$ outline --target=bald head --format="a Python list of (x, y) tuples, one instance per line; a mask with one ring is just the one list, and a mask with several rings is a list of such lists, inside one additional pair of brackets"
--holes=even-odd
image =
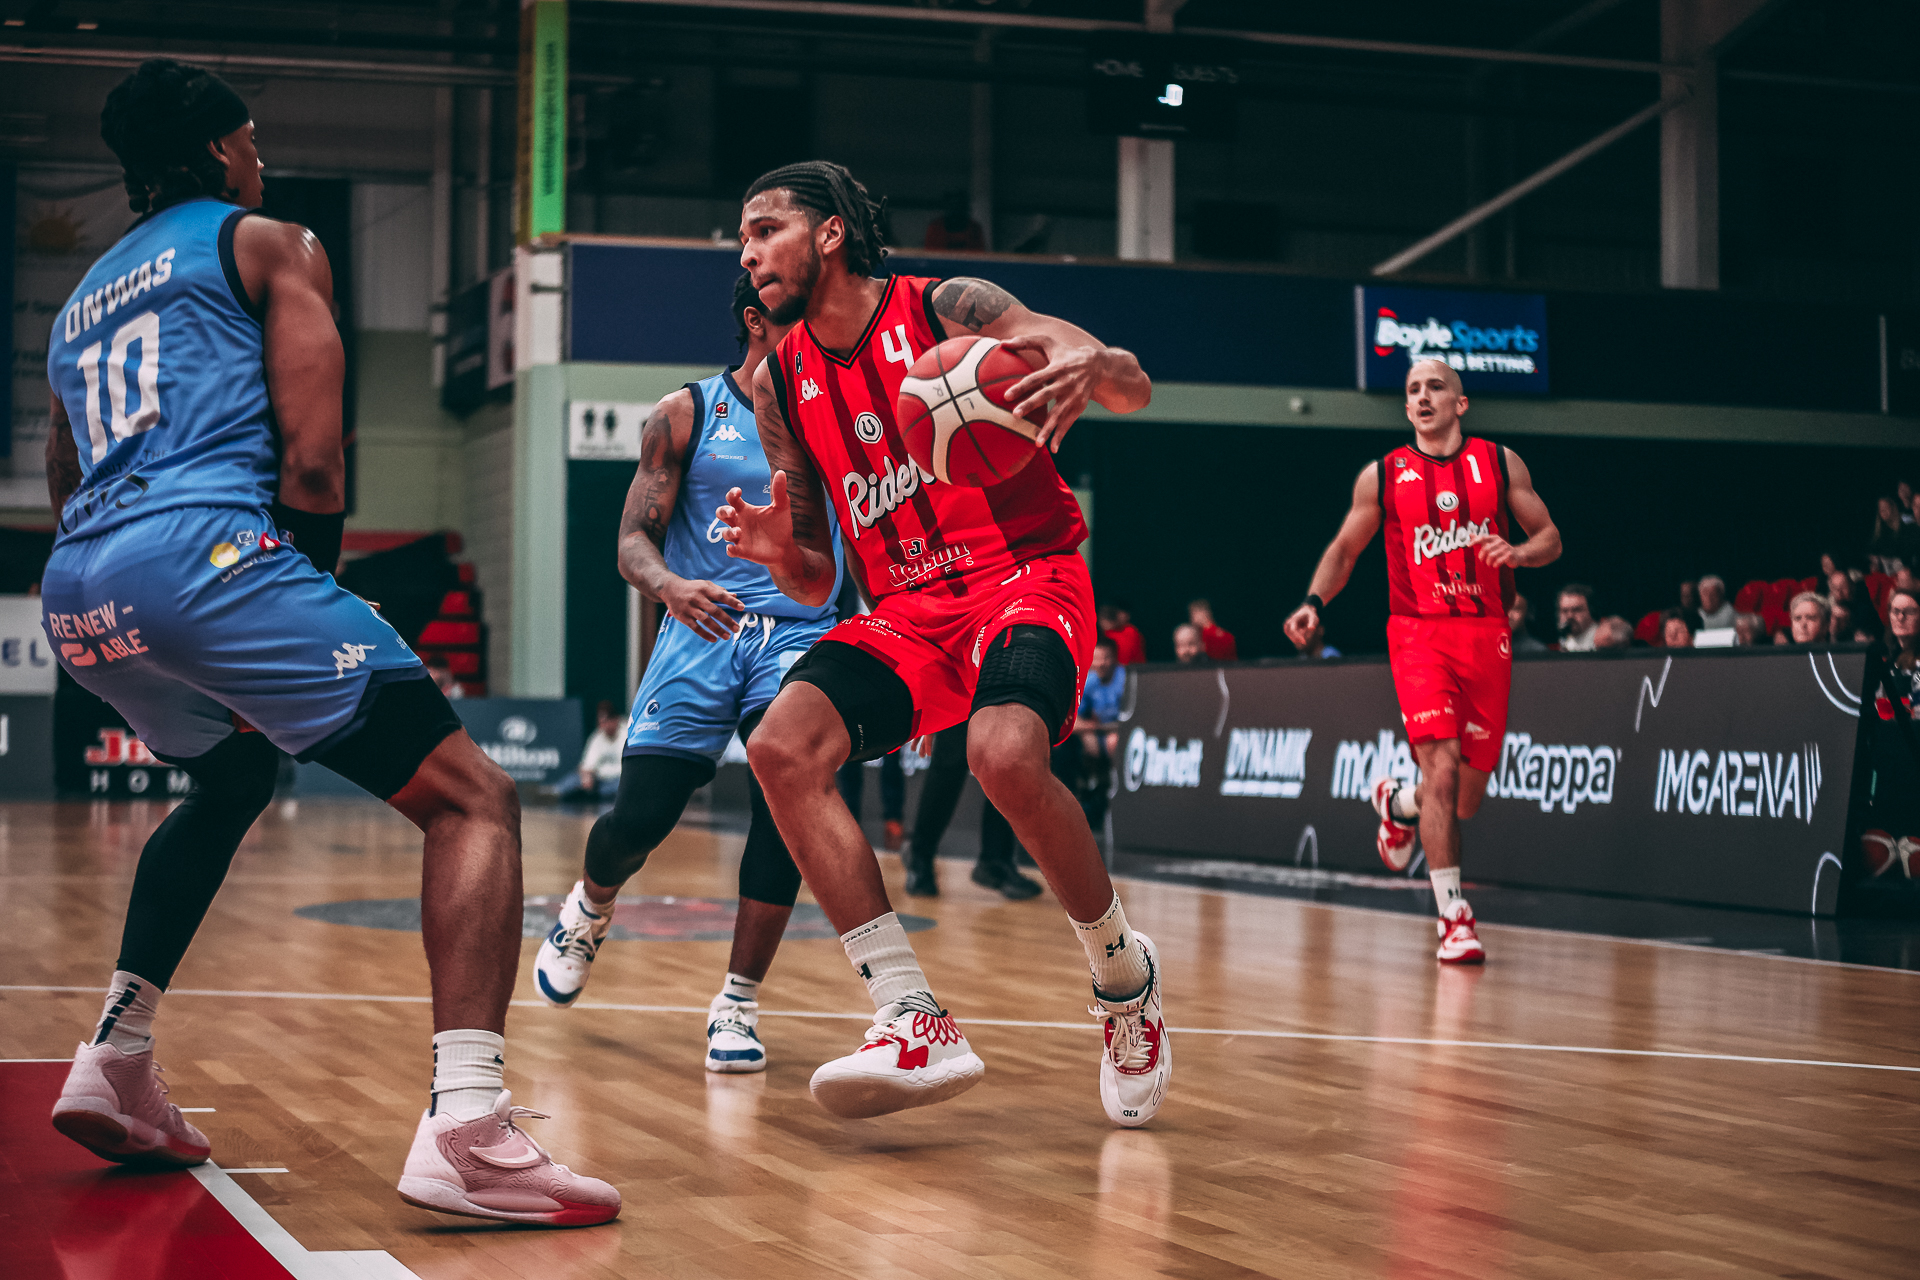
[(1425, 359), (1414, 362), (1410, 368), (1408, 376), (1409, 388), (1413, 386), (1416, 380), (1423, 380), (1436, 375), (1446, 382), (1449, 389), (1457, 396), (1463, 395), (1463, 386), (1457, 371), (1444, 361), (1436, 359)]

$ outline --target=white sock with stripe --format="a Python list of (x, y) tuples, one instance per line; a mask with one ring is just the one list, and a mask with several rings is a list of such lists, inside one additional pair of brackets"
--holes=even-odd
[(897, 913), (889, 912), (840, 936), (846, 953), (856, 971), (864, 980), (877, 1010), (883, 1010), (912, 992), (930, 992), (929, 984), (918, 963)]
[(105, 1042), (130, 1055), (149, 1051), (152, 1047), (151, 1027), (163, 989), (157, 985), (129, 972), (115, 970), (92, 1044)]
[(476, 1029), (457, 1029), (436, 1033), (433, 1038), (434, 1068), (432, 1088), (432, 1114), (450, 1114), (460, 1121), (472, 1120), (492, 1110), (504, 1085), (504, 1037), (497, 1033)]

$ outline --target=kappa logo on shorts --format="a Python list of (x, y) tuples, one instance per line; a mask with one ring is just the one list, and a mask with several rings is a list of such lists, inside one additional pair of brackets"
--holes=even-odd
[(336, 663), (336, 679), (343, 678), (345, 670), (356, 669), (367, 656), (377, 645), (362, 645), (351, 643), (343, 643), (341, 647), (330, 654)]

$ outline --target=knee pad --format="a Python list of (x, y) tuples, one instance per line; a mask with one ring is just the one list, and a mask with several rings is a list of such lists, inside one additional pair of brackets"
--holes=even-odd
[[(802, 878), (774, 822), (760, 784), (749, 771), (751, 821), (739, 873), (739, 893), (741, 897), (777, 906), (792, 907), (796, 901)], [(763, 708), (742, 719), (738, 733), (744, 745), (758, 727), (765, 712)]]
[(971, 711), (977, 712), (987, 707), (1012, 704), (1026, 705), (1041, 717), (1052, 740), (1060, 741), (1071, 728), (1079, 682), (1078, 666), (1061, 636), (1050, 628), (1029, 624), (1017, 624), (998, 633), (983, 655)]

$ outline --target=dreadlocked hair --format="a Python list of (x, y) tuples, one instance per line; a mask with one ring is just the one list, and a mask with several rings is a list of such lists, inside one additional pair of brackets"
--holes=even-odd
[(143, 63), (108, 94), (101, 116), (101, 137), (121, 161), (130, 210), (140, 215), (187, 198), (227, 195), (227, 166), (207, 150), (207, 138), (196, 136), (210, 120), (230, 124), (238, 99), (224, 81), (206, 70), (167, 59), (152, 59)]
[(757, 291), (753, 287), (750, 274), (743, 272), (737, 279), (734, 286), (731, 310), (737, 326), (736, 343), (743, 348), (747, 345), (750, 335), (745, 318), (745, 312), (748, 307), (764, 310)]
[(849, 272), (858, 276), (872, 276), (879, 271), (887, 249), (879, 226), (885, 210), (885, 199), (875, 204), (864, 185), (857, 181), (846, 167), (829, 161), (817, 160), (788, 164), (762, 175), (747, 190), (742, 202), (771, 189), (786, 189), (796, 205), (817, 216), (816, 221), (837, 215), (846, 227), (846, 259)]

